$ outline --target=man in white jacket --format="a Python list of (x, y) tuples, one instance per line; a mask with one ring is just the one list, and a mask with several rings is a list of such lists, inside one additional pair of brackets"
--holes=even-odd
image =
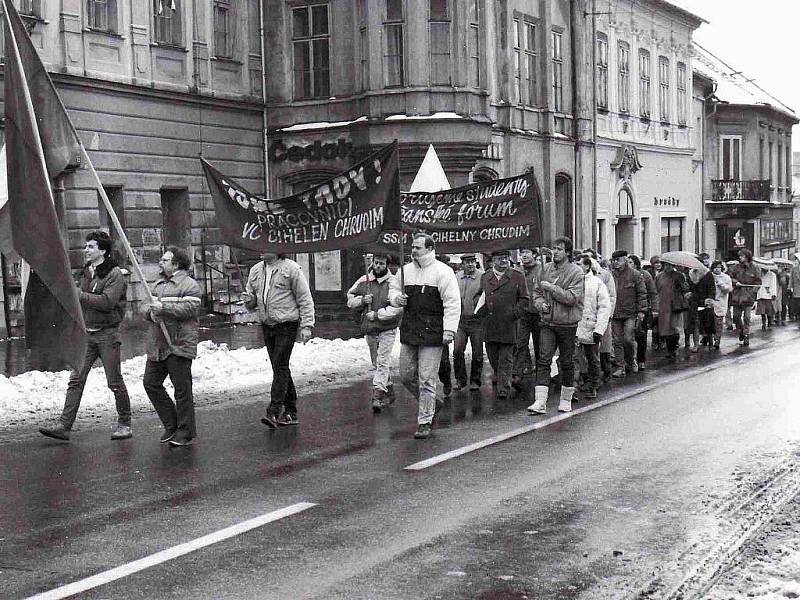
[[(611, 304), (608, 289), (601, 279), (595, 274), (602, 269), (597, 261), (587, 256), (583, 256), (579, 263), (584, 273), (584, 297), (583, 316), (577, 327), (576, 340), (579, 347), (579, 351), (576, 356), (580, 355), (581, 360), (585, 357), (587, 365), (587, 373), (582, 390), (584, 399), (592, 399), (597, 397), (596, 389), (600, 386), (600, 343), (608, 326), (611, 313)], [(562, 402), (560, 409), (564, 412), (571, 410), (571, 402)]]
[[(414, 435), (415, 439), (425, 439), (430, 436), (436, 405), (436, 388), (442, 349), (453, 341), (460, 317), (461, 301), (456, 275), (448, 265), (436, 260), (434, 240), (429, 234), (416, 233), (412, 242), (412, 262), (402, 266), (402, 275), (398, 275), (390, 284), (389, 300), (393, 306), (405, 308), (400, 326), (401, 348), (399, 367), (403, 384), (418, 400), (418, 428)], [(404, 286), (401, 290), (401, 278)]]

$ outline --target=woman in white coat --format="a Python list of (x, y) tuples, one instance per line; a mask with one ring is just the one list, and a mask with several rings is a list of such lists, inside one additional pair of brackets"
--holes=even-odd
[(704, 304), (708, 307), (713, 307), (715, 328), (714, 333), (714, 349), (719, 349), (723, 325), (723, 321), (728, 311), (728, 301), (729, 295), (733, 288), (732, 280), (727, 274), (723, 272), (724, 264), (720, 261), (714, 261), (711, 266), (711, 271), (714, 277), (716, 291), (715, 298), (707, 298)]
[[(577, 354), (587, 361), (587, 372), (582, 390), (584, 399), (596, 398), (596, 391), (600, 384), (600, 343), (607, 329), (612, 310), (608, 288), (596, 274), (600, 269), (600, 265), (595, 260), (585, 256), (580, 259), (579, 265), (584, 270), (584, 303), (582, 317), (577, 327), (576, 342), (579, 346)], [(559, 410), (563, 412), (571, 410), (571, 406), (560, 406)]]

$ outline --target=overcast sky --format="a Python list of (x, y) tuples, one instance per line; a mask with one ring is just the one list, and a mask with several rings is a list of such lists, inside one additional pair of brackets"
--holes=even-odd
[[(701, 26), (694, 32), (694, 39), (705, 48), (755, 81), (758, 85), (790, 107), (800, 118), (800, 0), (675, 0), (676, 3), (710, 22)], [(800, 151), (800, 125), (795, 125), (792, 133), (793, 151)]]

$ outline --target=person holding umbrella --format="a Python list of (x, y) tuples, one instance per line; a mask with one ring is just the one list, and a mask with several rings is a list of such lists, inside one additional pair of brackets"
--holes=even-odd
[(752, 305), (756, 302), (758, 290), (761, 285), (761, 277), (758, 269), (753, 263), (753, 256), (750, 250), (744, 248), (738, 251), (738, 263), (731, 268), (729, 272), (734, 288), (730, 301), (733, 308), (733, 314), (734, 322), (739, 330), (739, 339), (743, 346), (749, 346), (750, 325)]

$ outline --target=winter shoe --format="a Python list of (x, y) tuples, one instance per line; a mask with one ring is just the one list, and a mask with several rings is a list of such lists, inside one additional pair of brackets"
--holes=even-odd
[(386, 397), (386, 392), (385, 392), (379, 388), (374, 388), (372, 396), (372, 409), (374, 413), (380, 413), (383, 407), (387, 406)]
[(522, 379), (519, 375), (513, 375), (512, 377), (511, 384), (514, 389), (518, 391), (522, 391), (523, 390), (523, 386)]
[(418, 424), (418, 428), (414, 435), (414, 439), (426, 439), (430, 437), (432, 429), (432, 425), (428, 423)]
[(560, 401), (558, 409), (559, 412), (571, 412), (572, 408), (571, 404), (575, 389), (574, 387), (568, 387), (562, 386), (560, 393)]
[(749, 335), (744, 335), (743, 338), (742, 345), (744, 346), (748, 346), (750, 345), (749, 340)]
[(162, 434), (160, 441), (161, 444), (164, 444), (172, 440), (175, 435), (177, 430), (176, 429), (173, 429), (169, 430), (165, 430)]
[(51, 427), (43, 427), (39, 428), (39, 432), (43, 435), (51, 438), (66, 441), (70, 440), (70, 430), (60, 423), (59, 423)]
[(646, 364), (645, 362), (642, 362), (638, 363), (638, 370), (641, 371), (645, 371), (646, 369)]
[(547, 386), (540, 386), (536, 385), (534, 391), (535, 397), (535, 401), (527, 410), (529, 414), (546, 414), (547, 409), (546, 405), (548, 397), (549, 387)]
[(288, 412), (286, 412), (282, 415), (276, 419), (278, 426), (285, 426), (298, 425), (299, 421), (296, 414)]
[(130, 426), (126, 424), (118, 423), (114, 428), (109, 439), (114, 440), (121, 440), (128, 439), (132, 437), (132, 432)]
[(624, 368), (619, 368), (613, 372), (612, 375), (613, 378), (623, 378), (626, 376), (626, 372)]
[(720, 347), (720, 338), (716, 336), (714, 336), (714, 342), (713, 347), (718, 350)]
[(396, 396), (393, 384), (388, 384), (387, 388), (386, 397), (385, 395), (386, 404), (389, 405), (395, 402)]
[(174, 437), (168, 442), (170, 446), (177, 447), (185, 447), (193, 444), (193, 438), (188, 437), (184, 435), (179, 435)]

